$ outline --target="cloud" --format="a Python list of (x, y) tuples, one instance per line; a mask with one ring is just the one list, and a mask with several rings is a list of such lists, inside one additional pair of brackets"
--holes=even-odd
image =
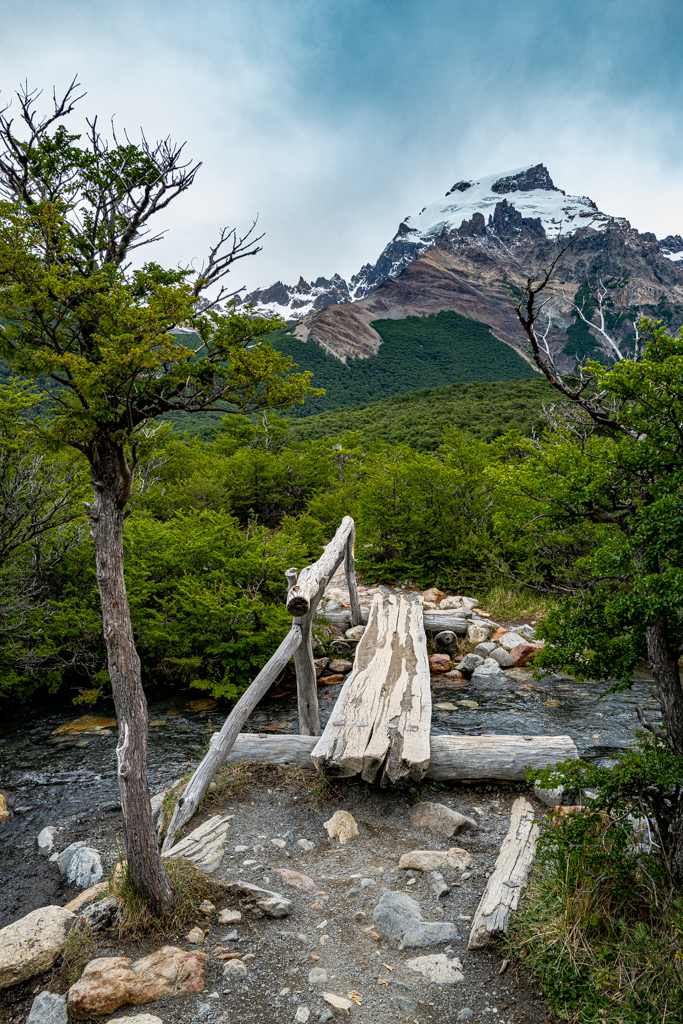
[(27, 0), (4, 13), (0, 52), (4, 93), (26, 77), (34, 84), (64, 86), (76, 72), (88, 93), (83, 111), (116, 116), (117, 125), (186, 140), (188, 154), (204, 162), (196, 187), (167, 213), (168, 236), (156, 256), (168, 262), (200, 259), (222, 223), (244, 229), (256, 213), (266, 235), (263, 254), (234, 268), (232, 286), (352, 273), (377, 255), (403, 218), (444, 192), (456, 180), (543, 160), (565, 191), (590, 195), (607, 212), (626, 216), (638, 227), (661, 235), (683, 232), (681, 103), (683, 84), (676, 51), (683, 23), (683, 8), (675, 1), (593, 0), (467, 0), (350, 0), (333, 4), (315, 0), (224, 0), (216, 2), (66, 0), (59, 4)]

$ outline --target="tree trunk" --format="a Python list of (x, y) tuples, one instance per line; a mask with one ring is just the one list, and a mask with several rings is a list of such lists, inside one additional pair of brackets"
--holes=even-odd
[[(123, 510), (130, 486), (130, 475), (122, 454), (113, 446), (100, 446), (91, 462), (95, 499), (90, 511), (104, 634), (108, 657), (108, 666), (118, 723), (117, 770), (123, 817), (124, 840), (131, 882), (157, 912), (169, 909), (173, 903), (173, 890), (162, 863), (152, 819), (146, 767), (148, 718), (146, 700), (141, 681), (140, 663), (134, 642), (123, 569)], [(122, 462), (128, 476), (122, 480)]]

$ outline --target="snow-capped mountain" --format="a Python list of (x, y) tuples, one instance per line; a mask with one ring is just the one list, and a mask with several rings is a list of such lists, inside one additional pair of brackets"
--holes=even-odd
[[(520, 239), (530, 236), (550, 238), (569, 234), (587, 225), (600, 232), (610, 225), (628, 226), (624, 219), (611, 217), (599, 211), (595, 203), (588, 197), (570, 196), (555, 186), (546, 167), (541, 163), (472, 180), (457, 181), (444, 196), (422, 208), (418, 214), (406, 218), (374, 264), (366, 264), (347, 282), (336, 273), (330, 280), (322, 277), (308, 284), (302, 277), (296, 285), (291, 286), (278, 282), (268, 288), (258, 289), (243, 297), (243, 302), (251, 302), (260, 309), (277, 313), (288, 320), (301, 319), (328, 306), (359, 300), (385, 281), (396, 277), (440, 238), (454, 234), (472, 236), (485, 235), (488, 230), (507, 237), (517, 234)], [(665, 255), (674, 260), (683, 259), (683, 253), (673, 251), (678, 241), (672, 236), (665, 241), (671, 243)]]

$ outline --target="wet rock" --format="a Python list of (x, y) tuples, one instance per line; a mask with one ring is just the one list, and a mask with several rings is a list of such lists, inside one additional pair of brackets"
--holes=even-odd
[(117, 897), (108, 897), (107, 899), (92, 903), (81, 914), (80, 921), (84, 923), (88, 926), (95, 932), (102, 931), (111, 924), (117, 912), (119, 902)]
[(37, 838), (37, 844), (39, 853), (43, 856), (50, 857), (55, 851), (54, 838), (58, 830), (56, 827), (48, 826), (41, 830)]
[(452, 656), (458, 653), (458, 638), (456, 633), (451, 630), (444, 630), (435, 635), (433, 643), (433, 648), (436, 653), (442, 653)]
[(239, 923), (242, 919), (242, 915), (240, 911), (227, 909), (223, 909), (219, 913), (217, 920), (219, 924), (226, 924)]
[(27, 1019), (26, 1024), (67, 1024), (68, 1020), (66, 1001), (66, 996), (47, 991), (43, 991), (37, 995), (33, 1002)]
[(51, 968), (64, 948), (69, 928), (76, 915), (62, 907), (50, 906), (38, 909), (0, 930), (0, 989), (15, 985)]
[(234, 984), (243, 981), (248, 978), (248, 969), (245, 963), (238, 959), (234, 959), (226, 962), (223, 968), (223, 975), (224, 981)]
[(510, 651), (515, 667), (523, 667), (533, 662), (537, 655), (544, 647), (540, 644), (523, 642), (513, 647)]
[(422, 871), (437, 871), (447, 869), (465, 871), (473, 866), (473, 861), (471, 855), (463, 849), (455, 847), (445, 851), (421, 850), (414, 850), (404, 854), (400, 857), (398, 866), (400, 870), (412, 869)]
[(409, 960), (406, 965), (411, 970), (421, 974), (431, 983), (442, 985), (450, 985), (463, 981), (464, 977), (460, 960), (456, 958), (449, 960), (447, 954), (436, 954), (432, 955), (422, 956)]
[(418, 902), (405, 893), (385, 890), (373, 914), (373, 921), (390, 940), (397, 943), (399, 949), (429, 946), (458, 939), (459, 935), (454, 924), (447, 922), (424, 921)]
[(338, 837), (340, 845), (344, 845), (358, 836), (359, 832), (357, 824), (350, 812), (343, 810), (336, 810), (330, 819), (323, 823), (324, 827), (327, 831), (330, 838)]
[(455, 811), (443, 804), (435, 802), (423, 801), (413, 806), (410, 810), (410, 818), (412, 826), (422, 828), (446, 837), (450, 837), (457, 833), (464, 827), (476, 828), (477, 824), (473, 819)]
[(443, 876), (440, 872), (436, 871), (430, 872), (430, 887), (432, 892), (437, 899), (449, 894), (450, 893), (450, 889)]
[(343, 659), (334, 659), (329, 662), (329, 672), (336, 673), (346, 674), (352, 670), (353, 664), (351, 661)]
[(434, 653), (428, 657), (430, 672), (433, 673), (445, 673), (451, 669), (451, 659), (449, 655), (444, 653)]
[(315, 848), (315, 844), (309, 840), (303, 839), (299, 839), (296, 844), (305, 852), (311, 852)]
[(502, 669), (511, 668), (515, 664), (513, 655), (502, 647), (497, 647), (492, 651), (490, 653), (490, 658), (494, 660)]
[(312, 878), (292, 869), (282, 868), (276, 869), (274, 873), (280, 875), (284, 883), (301, 891), (310, 891), (316, 888), (317, 883)]
[(309, 971), (308, 980), (309, 985), (326, 984), (328, 980), (327, 973), (323, 968), (318, 967), (314, 967)]
[(483, 664), (484, 659), (478, 655), (469, 652), (459, 663), (458, 670), (465, 676), (471, 675), (477, 667)]
[(438, 604), (445, 599), (447, 595), (442, 591), (436, 588), (431, 588), (424, 591), (422, 595), (425, 602), (429, 602), (434, 604)]
[(70, 1015), (78, 1020), (110, 1014), (126, 1003), (141, 1005), (169, 996), (179, 996), (201, 991), (204, 987), (205, 977), (203, 962), (207, 955), (199, 951), (186, 951), (170, 946), (165, 947), (133, 963), (126, 957), (97, 958), (87, 964), (81, 978), (68, 990), (67, 1003)]
[(467, 639), (470, 644), (479, 644), (487, 641), (491, 635), (492, 631), (491, 624), (487, 622), (478, 622), (470, 624), (467, 628)]

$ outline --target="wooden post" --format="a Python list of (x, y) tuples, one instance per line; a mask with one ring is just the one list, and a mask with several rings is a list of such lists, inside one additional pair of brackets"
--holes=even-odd
[(293, 618), (293, 624), (301, 629), (302, 642), (294, 653), (297, 687), (299, 726), (299, 735), (310, 736), (319, 736), (321, 733), (317, 692), (317, 682), (312, 643), (312, 622), (319, 601), (323, 595), (327, 580), (324, 579), (316, 596), (311, 599), (309, 611), (305, 615)]
[(345, 553), (345, 571), (349, 593), (351, 609), (351, 622), (353, 626), (362, 624), (360, 601), (356, 582), (354, 550), (355, 542), (355, 525), (349, 535), (346, 542)]

